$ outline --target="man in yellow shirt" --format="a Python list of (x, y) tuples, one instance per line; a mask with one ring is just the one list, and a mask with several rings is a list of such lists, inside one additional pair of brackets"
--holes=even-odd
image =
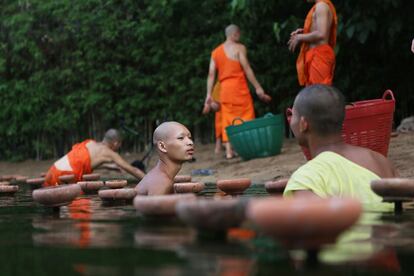
[(397, 173), (390, 162), (382, 155), (368, 149), (355, 146), (344, 143), (341, 134), (342, 126), (345, 115), (345, 102), (344, 97), (336, 88), (325, 85), (313, 85), (303, 89), (296, 98), (292, 110), (291, 128), (300, 145), (307, 147), (314, 158), (293, 173), (284, 191), (284, 196), (308, 196), (329, 197), (333, 196), (358, 198), (366, 206), (373, 205), (381, 203), (382, 199), (371, 190), (370, 183), (373, 179), (396, 177)]

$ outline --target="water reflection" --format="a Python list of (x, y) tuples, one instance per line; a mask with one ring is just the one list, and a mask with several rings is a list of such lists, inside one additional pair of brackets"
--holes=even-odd
[[(318, 275), (346, 274), (350, 275), (370, 273), (376, 275), (380, 272), (409, 274), (413, 270), (414, 234), (414, 209), (408, 208), (400, 217), (390, 213), (366, 213), (358, 224), (338, 239), (336, 244), (323, 247), (320, 253), (320, 263), (318, 267), (307, 267), (305, 251), (288, 250), (269, 237), (265, 237), (251, 225), (243, 223), (242, 228), (231, 229), (224, 235), (202, 235), (173, 218), (144, 218), (137, 215), (132, 205), (116, 206), (104, 206), (97, 195), (90, 195), (81, 197), (68, 206), (61, 207), (57, 212), (34, 203), (31, 199), (31, 191), (19, 192), (14, 198), (0, 198), (0, 259), (18, 268), (21, 273), (16, 273), (3, 267), (0, 274), (5, 275), (21, 274), (30, 275), (60, 274), (60, 270), (70, 271), (75, 275), (247, 275), (282, 275), (302, 273)], [(212, 196), (217, 192), (212, 190), (207, 196)], [(49, 265), (43, 265), (46, 259)], [(11, 259), (10, 250), (14, 252)], [(27, 262), (28, 255), (32, 261)]]

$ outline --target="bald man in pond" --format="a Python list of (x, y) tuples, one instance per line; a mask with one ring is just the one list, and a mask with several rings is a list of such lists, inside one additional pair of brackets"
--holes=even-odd
[(177, 122), (164, 122), (155, 129), (153, 136), (153, 142), (158, 153), (159, 159), (156, 165), (138, 184), (136, 188), (138, 195), (161, 195), (173, 193), (174, 178), (180, 170), (183, 163), (192, 159), (194, 151), (194, 147), (190, 131), (183, 125)]
[(240, 118), (246, 121), (251, 120), (255, 118), (253, 103), (250, 93), (246, 77), (254, 87), (258, 98), (266, 103), (271, 101), (271, 97), (265, 93), (262, 87), (256, 78), (247, 58), (247, 51), (245, 46), (239, 42), (241, 33), (237, 25), (232, 24), (225, 28), (226, 41), (212, 51), (207, 82), (207, 93), (204, 105), (203, 113), (207, 113), (212, 100), (212, 96), (213, 84), (215, 83), (216, 71), (218, 71), (218, 78), (220, 82), (221, 125), (222, 141), (225, 145), (226, 149), (226, 158), (231, 159), (234, 155), (225, 130), (226, 127), (232, 125), (235, 118)]
[(313, 85), (303, 89), (296, 98), (292, 110), (293, 114), (290, 122), (290, 126), (299, 144), (309, 149), (311, 154), (314, 158), (294, 172), (289, 181), (284, 191), (284, 196), (315, 196), (324, 198), (333, 196), (358, 198), (364, 205), (380, 205), (383, 200), (370, 189), (370, 182), (377, 179), (398, 177), (398, 173), (388, 159), (382, 155), (369, 149), (346, 144), (342, 137), (342, 127), (345, 115), (345, 103), (344, 96), (335, 88), (325, 85)]
[(75, 177), (75, 182), (81, 181), (84, 174), (89, 174), (96, 168), (102, 165), (113, 165), (125, 171), (138, 179), (142, 179), (145, 174), (140, 170), (132, 166), (121, 157), (116, 151), (118, 151), (122, 143), (122, 138), (119, 132), (115, 129), (109, 129), (105, 134), (103, 140), (99, 142), (89, 139), (77, 144), (75, 144), (70, 152), (55, 162), (48, 171), (46, 176), (44, 186), (53, 186), (61, 184), (59, 177), (65, 175), (69, 175), (73, 174)]

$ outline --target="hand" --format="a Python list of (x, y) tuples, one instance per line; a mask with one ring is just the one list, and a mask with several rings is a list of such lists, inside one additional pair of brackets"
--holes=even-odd
[(414, 53), (414, 38), (412, 41), (411, 51)]
[(212, 103), (212, 98), (210, 94), (209, 96), (207, 96), (205, 100), (203, 109), (202, 114), (204, 114), (204, 115), (210, 112), (211, 106), (210, 108), (211, 101)]
[(202, 114), (205, 115), (209, 113), (211, 108), (209, 104), (205, 103), (203, 109)]
[(295, 35), (303, 33), (303, 28), (298, 28), (298, 29), (294, 31), (289, 35), (291, 36), (295, 36)]
[(300, 42), (301, 42), (300, 37), (301, 39), (300, 34), (296, 34), (296, 35), (291, 36), (288, 42), (288, 46), (290, 51), (293, 52), (294, 52), (297, 46)]
[(256, 89), (256, 93), (261, 101), (266, 102), (264, 103), (268, 103), (273, 99), (269, 95), (265, 93), (262, 87), (260, 87)]

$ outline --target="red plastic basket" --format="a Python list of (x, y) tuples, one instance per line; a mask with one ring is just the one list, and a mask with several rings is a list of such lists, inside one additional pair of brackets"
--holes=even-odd
[[(346, 143), (367, 148), (387, 156), (395, 107), (395, 99), (392, 90), (386, 90), (381, 99), (377, 99), (354, 102), (346, 106), (346, 110), (345, 119), (343, 124), (342, 135)], [(303, 152), (308, 160), (312, 159), (308, 148), (302, 147)], [(286, 115), (289, 123), (292, 113), (290, 108), (287, 108)]]

